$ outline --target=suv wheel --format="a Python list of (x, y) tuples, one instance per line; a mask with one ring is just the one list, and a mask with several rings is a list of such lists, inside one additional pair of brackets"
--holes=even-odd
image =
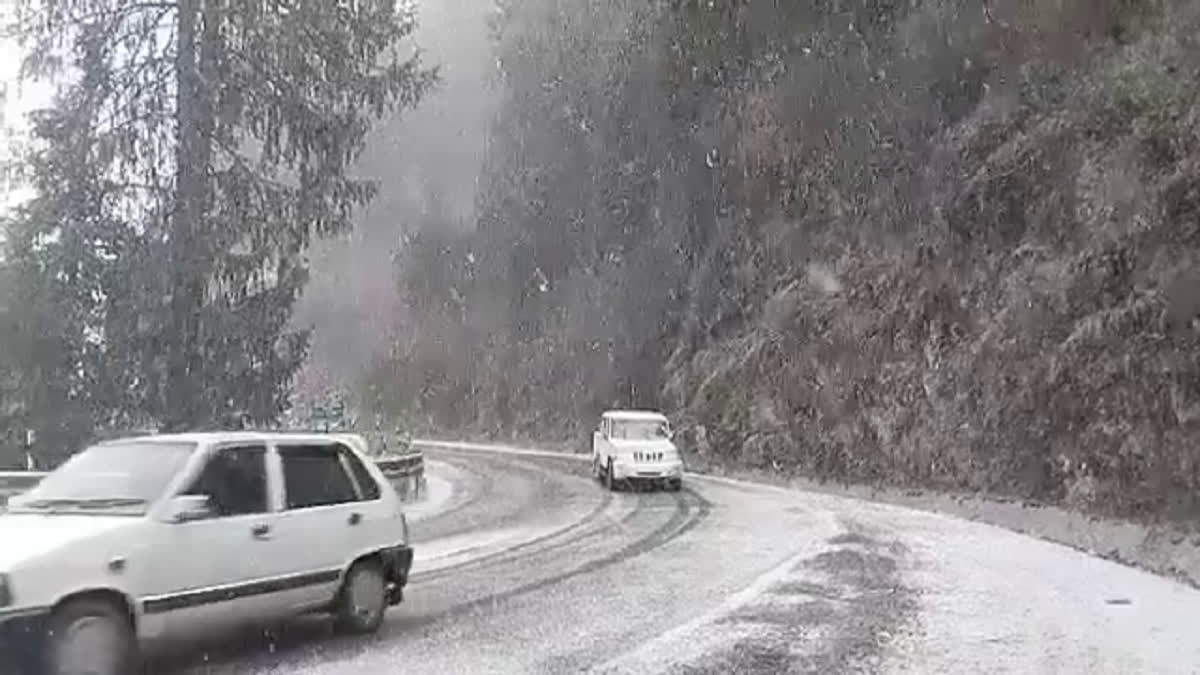
[(68, 602), (55, 610), (50, 619), (50, 628), (47, 637), (47, 672), (51, 675), (126, 675), (137, 671), (137, 652), (136, 639), (129, 617), (111, 602), (100, 599), (85, 598)]
[(614, 468), (612, 459), (610, 458), (607, 463), (606, 469), (604, 475), (606, 489), (613, 492), (617, 491), (617, 482), (614, 476)]
[(346, 575), (335, 606), (335, 622), (338, 628), (345, 632), (360, 634), (376, 632), (382, 623), (387, 605), (387, 584), (379, 564), (374, 561), (361, 561), (354, 564)]

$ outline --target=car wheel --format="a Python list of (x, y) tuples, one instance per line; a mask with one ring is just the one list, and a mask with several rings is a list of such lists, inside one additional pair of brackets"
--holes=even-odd
[(346, 575), (334, 610), (335, 622), (339, 630), (350, 633), (362, 634), (375, 632), (382, 623), (387, 605), (387, 584), (379, 564), (374, 561), (361, 561), (354, 564)]
[(611, 458), (607, 462), (607, 467), (605, 471), (605, 487), (610, 491), (617, 492), (617, 482), (614, 476), (614, 466)]
[(113, 603), (102, 599), (85, 598), (68, 602), (55, 610), (51, 617), (47, 637), (46, 671), (51, 675), (126, 675), (137, 672), (138, 659), (136, 638), (128, 615)]
[(673, 479), (668, 482), (668, 489), (673, 492), (677, 492), (681, 490), (682, 484), (682, 479)]

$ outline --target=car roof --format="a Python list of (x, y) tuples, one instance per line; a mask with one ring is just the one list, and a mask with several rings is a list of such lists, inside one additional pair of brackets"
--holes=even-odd
[(210, 431), (198, 432), (138, 435), (134, 434), (105, 440), (101, 445), (135, 441), (142, 443), (188, 443), (206, 446), (221, 443), (305, 442), (305, 443), (337, 441), (354, 445), (365, 440), (360, 434), (333, 432), (264, 431), (231, 431), (227, 432)]
[(660, 412), (648, 410), (610, 410), (603, 413), (604, 418), (620, 420), (635, 421), (667, 421), (666, 416)]

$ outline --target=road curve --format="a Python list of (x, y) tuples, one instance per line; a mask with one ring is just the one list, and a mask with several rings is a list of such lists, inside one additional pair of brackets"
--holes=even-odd
[(1200, 673), (1200, 592), (1178, 583), (983, 524), (854, 500), (692, 476), (681, 493), (606, 493), (588, 476), (586, 462), (536, 453), (517, 454), (486, 448), (440, 447), (426, 452), (453, 474), (454, 491), (440, 508), (413, 523), (418, 556), (406, 602), (391, 612), (380, 634), (367, 640), (331, 636), (326, 621), (307, 620), (288, 625), (269, 638), (250, 636), (216, 646), (199, 647), (160, 670), (172, 673), (781, 673)]

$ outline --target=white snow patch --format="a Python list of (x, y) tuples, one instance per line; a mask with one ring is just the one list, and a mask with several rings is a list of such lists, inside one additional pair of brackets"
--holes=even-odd
[[(681, 657), (697, 661), (704, 655), (718, 652), (746, 639), (754, 637), (765, 630), (770, 630), (770, 626), (757, 626), (752, 622), (718, 623), (744, 607), (763, 599), (771, 588), (797, 574), (796, 568), (805, 560), (831, 548), (826, 542), (830, 538), (846, 531), (831, 518), (827, 518), (823, 528), (829, 530), (820, 538), (814, 538), (797, 553), (759, 577), (747, 587), (731, 596), (716, 608), (686, 623), (669, 630), (624, 655), (594, 667), (586, 672), (617, 673), (639, 673), (664, 672), (677, 665)], [(714, 480), (713, 482), (738, 483), (731, 480)]]
[(422, 496), (419, 500), (405, 505), (405, 515), (410, 523), (420, 521), (441, 513), (460, 489), (455, 486), (461, 477), (461, 472), (449, 465), (441, 462), (425, 460), (425, 474), (426, 486)]
[(813, 263), (808, 266), (806, 277), (811, 285), (828, 295), (835, 295), (841, 293), (843, 289), (843, 285), (831, 269), (824, 265), (819, 263)]

